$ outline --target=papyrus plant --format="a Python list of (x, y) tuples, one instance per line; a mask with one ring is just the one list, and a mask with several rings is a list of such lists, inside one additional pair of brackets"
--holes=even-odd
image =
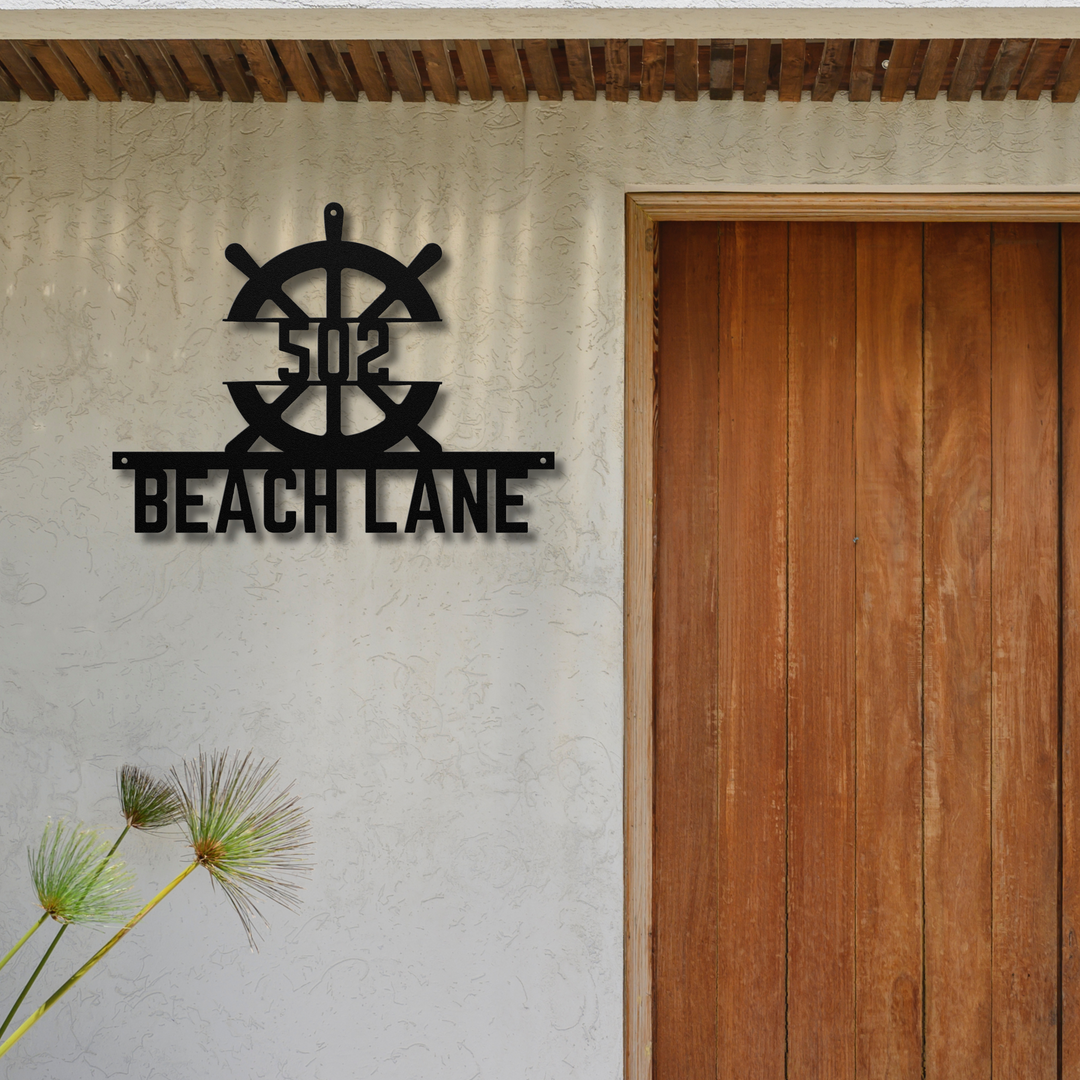
[(276, 784), (276, 764), (227, 753), (203, 754), (174, 770), (163, 791), (152, 778), (121, 772), (120, 789), (122, 806), (126, 794), (142, 807), (142, 814), (125, 815), (128, 828), (155, 827), (145, 823), (158, 814), (177, 821), (186, 835), (193, 857), (181, 872), (133, 916), (0, 1045), (0, 1057), (182, 881), (201, 866), (225, 892), (237, 912), (253, 948), (253, 917), (264, 921), (254, 901), (261, 896), (294, 909), (297, 900), (298, 876), (311, 869), (306, 861), (310, 826), (296, 797)]

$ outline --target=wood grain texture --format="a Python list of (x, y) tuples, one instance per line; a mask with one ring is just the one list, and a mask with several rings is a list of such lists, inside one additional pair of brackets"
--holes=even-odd
[(1005, 39), (1001, 43), (982, 90), (983, 100), (999, 101), (1004, 99), (1026, 60), (1033, 44), (1033, 39)]
[(383, 48), (395, 80), (398, 92), (403, 101), (417, 103), (423, 102), (426, 96), (416, 60), (409, 41), (388, 39), (383, 41)]
[(219, 40), (205, 40), (203, 45), (229, 98), (234, 101), (254, 102), (253, 84), (241, 66), (233, 43)]
[(438, 39), (420, 41), (419, 43), (432, 93), (436, 101), (449, 104), (457, 104), (459, 100), (459, 90), (446, 41)]
[(605, 43), (605, 99), (614, 102), (626, 103), (629, 99), (629, 39), (607, 39)]
[(96, 42), (64, 39), (56, 42), (59, 49), (67, 57), (98, 100), (116, 102), (121, 100), (120, 87), (102, 61)]
[(839, 88), (848, 63), (851, 51), (851, 42), (846, 39), (831, 39), (825, 41), (811, 94), (811, 101), (831, 102)]
[(546, 39), (526, 39), (523, 44), (537, 96), (542, 101), (561, 101), (563, 96), (563, 89), (553, 57), (550, 44)]
[(392, 97), (385, 71), (378, 55), (371, 42), (364, 40), (350, 40), (345, 43), (351, 56), (366, 97), (371, 101), (390, 102)]
[(246, 39), (239, 42), (240, 49), (247, 61), (250, 73), (255, 82), (264, 101), (272, 103), (283, 103), (287, 101), (287, 92), (280, 68), (267, 42), (259, 39)]
[(1058, 878), (1059, 837), (1058, 812), (1058, 227), (1018, 223), (994, 225), (992, 262), (993, 648), (992, 748), (993, 940), (993, 1074), (1042, 1080), (1057, 1076)]
[(157, 89), (167, 101), (178, 102), (188, 100), (190, 95), (166, 45), (153, 40), (142, 40), (131, 43), (145, 65)]
[(1038, 100), (1046, 84), (1048, 76), (1060, 50), (1061, 41), (1039, 39), (1033, 45), (1023, 69), (1017, 91), (1017, 100)]
[(1071, 103), (1075, 101), (1080, 88), (1080, 51), (1074, 39), (1069, 45), (1060, 67), (1059, 72), (1052, 91), (1052, 101), (1056, 103)]
[(309, 40), (304, 43), (308, 54), (336, 101), (357, 102), (359, 95), (358, 90), (335, 42), (320, 40)]
[(100, 40), (99, 46), (126, 92), (132, 100), (149, 103), (154, 101), (154, 91), (131, 47), (131, 43), (123, 40)]
[(26, 49), (20, 42), (0, 39), (0, 60), (23, 92), (34, 101), (53, 101), (54, 92)]
[(321, 102), (324, 96), (323, 90), (308, 51), (306, 42), (281, 39), (273, 42), (276, 51), (289, 77), (293, 89), (304, 102), (314, 103)]
[(711, 100), (729, 100), (733, 99), (734, 81), (734, 39), (713, 39), (710, 48), (709, 95)]
[(784, 39), (781, 44), (781, 59), (778, 94), (779, 101), (796, 102), (801, 100), (806, 61), (806, 41), (801, 39)]
[(489, 40), (489, 46), (499, 82), (499, 86), (505, 100), (511, 102), (522, 102), (527, 100), (528, 94), (519, 55), (513, 41), (508, 39)]
[(1062, 795), (1061, 974), (1061, 1042), (1062, 1076), (1072, 1078), (1080, 1067), (1080, 227), (1071, 224), (1061, 226), (1061, 408), (1062, 430), (1061, 457), (1062, 573), (1061, 770)]
[(990, 39), (964, 39), (947, 92), (947, 100), (965, 102), (969, 101), (982, 72), (983, 64), (990, 45)]
[(792, 1077), (849, 1077), (855, 1069), (855, 695), (855, 468), (853, 438), (855, 415), (855, 225), (794, 223), (790, 226), (789, 317), (789, 748), (788, 1075)]
[(786, 716), (787, 290), (787, 225), (773, 222), (720, 224), (719, 366), (719, 630), (718, 634), (719, 812), (719, 910), (718, 1077), (724, 1080), (764, 1080), (784, 1074), (786, 1003)]
[(221, 101), (222, 93), (216, 82), (213, 71), (207, 59), (202, 53), (199, 42), (188, 39), (174, 39), (167, 42), (168, 47), (183, 72), (185, 78), (201, 101)]
[(660, 262), (655, 645), (656, 726), (655, 831), (655, 937), (656, 1023), (654, 1054), (656, 1080), (688, 1080), (715, 1075), (717, 1055), (718, 830), (717, 825), (717, 626), (718, 311), (714, 298), (718, 292), (718, 225), (675, 222), (662, 228)]
[(862, 223), (857, 226), (857, 394), (855, 423), (856, 493), (856, 710), (857, 834), (856, 923), (856, 1076), (868, 1080), (922, 1080), (922, 684), (922, 339), (922, 226), (908, 223)]
[(921, 42), (917, 39), (899, 39), (894, 42), (890, 52), (888, 66), (885, 72), (881, 93), (881, 101), (895, 103), (903, 101)]
[(991, 225), (941, 223), (925, 225), (925, 543), (924, 773), (926, 1028), (926, 1075), (929, 1080), (945, 1080), (957, 1076), (988, 1080), (991, 1075), (991, 833), (990, 829), (991, 633)]
[(20, 100), (21, 94), (19, 87), (6, 71), (0, 66), (0, 101), (16, 102)]
[(848, 95), (850, 102), (865, 102), (870, 100), (877, 68), (878, 40), (859, 39), (855, 41), (853, 46)]
[(697, 39), (675, 39), (673, 52), (674, 60), (674, 95), (676, 101), (698, 101), (700, 82), (700, 59)]
[(574, 100), (596, 100), (596, 85), (591, 48), (589, 39), (565, 39), (564, 46)]
[(933, 39), (928, 43), (915, 95), (917, 100), (933, 100), (939, 93), (944, 81), (948, 65), (955, 43), (949, 39)]
[(764, 102), (769, 78), (769, 66), (771, 54), (771, 41), (767, 39), (752, 39), (747, 41), (745, 59), (743, 97), (745, 101)]
[(455, 51), (463, 73), (470, 97), (474, 101), (483, 101), (492, 100), (492, 89), (486, 62), (479, 43), (473, 40), (456, 40)]
[(86, 101), (89, 97), (88, 88), (75, 68), (56, 42), (44, 41), (29, 41), (26, 45), (27, 51), (67, 100)]
[(641, 67), (639, 94), (641, 100), (651, 102), (659, 102), (663, 97), (666, 74), (668, 48), (666, 39), (647, 39), (642, 42)]
[(626, 426), (625, 477), (625, 572), (626, 602), (624, 608), (625, 765), (624, 770), (625, 917), (624, 980), (625, 1067), (627, 1080), (652, 1080), (653, 1008), (653, 922), (654, 684), (653, 679), (655, 494), (657, 295), (659, 228), (630, 196), (626, 201), (626, 259), (627, 273), (625, 422)]

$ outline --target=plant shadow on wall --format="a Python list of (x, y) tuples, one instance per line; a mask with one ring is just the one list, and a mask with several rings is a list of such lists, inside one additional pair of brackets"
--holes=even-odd
[[(50, 917), (61, 925), (9, 1010), (0, 1028), (2, 1038), (70, 924), (121, 925), (119, 930), (0, 1043), (1, 1058), (44, 1014), (180, 883), (201, 866), (222, 889), (241, 919), (251, 947), (255, 948), (254, 919), (266, 922), (256, 906), (256, 898), (266, 898), (295, 910), (299, 886), (296, 877), (309, 872), (310, 825), (297, 797), (277, 783), (276, 764), (226, 752), (199, 755), (160, 778), (136, 766), (125, 766), (118, 772), (118, 795), (125, 826), (111, 846), (90, 829), (63, 821), (46, 824), (38, 849), (29, 851), (30, 876), (43, 914), (0, 960), (1, 970)], [(140, 909), (132, 896), (133, 877), (114, 856), (129, 829), (157, 830), (179, 825), (194, 856), (184, 869)]]

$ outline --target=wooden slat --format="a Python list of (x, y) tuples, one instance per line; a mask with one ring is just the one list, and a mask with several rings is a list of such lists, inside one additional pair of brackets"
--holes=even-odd
[(34, 101), (53, 101), (55, 92), (47, 83), (44, 76), (22, 44), (19, 41), (0, 39), (0, 59), (16, 83)]
[(26, 46), (28, 52), (44, 71), (48, 77), (68, 100), (88, 101), (89, 95), (87, 87), (65, 54), (57, 47), (57, 43), (48, 41), (27, 41)]
[(145, 65), (157, 89), (167, 101), (176, 102), (187, 101), (190, 95), (181, 75), (167, 49), (157, 40), (140, 40), (133, 43), (134, 49)]
[(166, 44), (183, 72), (185, 78), (201, 101), (221, 101), (222, 95), (215, 79), (213, 71), (202, 52), (198, 42), (187, 39), (168, 40)]
[(607, 39), (605, 43), (605, 100), (624, 103), (629, 100), (629, 43), (627, 39)]
[(1075, 101), (1080, 89), (1080, 49), (1075, 38), (1070, 43), (1063, 59), (1055, 85), (1052, 92), (1052, 101), (1056, 103), (1071, 103)]
[(66, 55), (96, 98), (101, 101), (117, 102), (121, 100), (120, 87), (100, 58), (99, 50), (96, 42), (71, 39), (61, 39), (56, 42), (59, 49)]
[(120, 39), (111, 39), (98, 42), (101, 49), (124, 89), (132, 100), (149, 103), (154, 100), (154, 92), (128, 42)]
[(283, 103), (287, 101), (287, 90), (280, 70), (267, 41), (259, 39), (247, 39), (239, 41), (239, 46), (248, 63), (249, 70), (264, 101), (275, 103)]
[(1058, 880), (1058, 692), (1058, 226), (1038, 224), (996, 224), (993, 229), (992, 298), (993, 622), (992, 741), (993, 959), (993, 1075), (1045, 1080), (1057, 1077)]
[(674, 39), (674, 62), (675, 100), (680, 101), (698, 101), (700, 85), (700, 59), (697, 39)]
[(806, 59), (806, 42), (801, 39), (783, 39), (781, 46), (781, 62), (779, 82), (779, 100), (789, 102), (801, 101)]
[(492, 88), (485, 58), (478, 42), (474, 40), (457, 40), (455, 43), (457, 56), (462, 69), (470, 97), (474, 101), (484, 101), (493, 100)]
[(832, 102), (839, 88), (851, 51), (851, 41), (844, 39), (830, 39), (825, 41), (822, 53), (811, 94), (811, 100), (819, 102)]
[(639, 93), (640, 99), (644, 101), (657, 102), (662, 99), (665, 85), (668, 47), (666, 39), (645, 39), (642, 43), (641, 75)]
[(990, 702), (991, 686), (991, 293), (989, 224), (930, 223), (925, 226), (925, 495), (924, 499), (925, 631), (925, 740), (924, 755), (926, 1076), (938, 1080), (959, 1076), (976, 1080), (991, 1080), (991, 969)]
[(459, 90), (446, 41), (441, 39), (419, 41), (429, 83), (435, 100), (450, 104), (456, 104), (459, 100)]
[(856, 768), (857, 776), (856, 985), (857, 1077), (879, 1080), (922, 1080), (922, 692), (922, 448), (923, 444), (922, 323), (922, 225), (905, 223), (859, 223), (857, 227), (857, 402), (854, 435), (857, 464), (855, 554), (858, 597), (856, 608)]
[(678, 223), (662, 226), (660, 276), (657, 491), (659, 500), (656, 563), (656, 774), (655, 778), (656, 1018), (654, 1057), (658, 1076), (716, 1076), (718, 963), (717, 680), (718, 306), (697, 299), (719, 295), (718, 225)]
[(20, 100), (21, 94), (18, 86), (12, 78), (8, 75), (7, 71), (0, 67), (0, 101), (16, 102)]
[(1045, 87), (1049, 73), (1060, 49), (1061, 41), (1040, 39), (1036, 41), (1030, 52), (1022, 73), (1017, 91), (1017, 99), (1022, 100), (1037, 100)]
[(596, 100), (596, 86), (591, 47), (588, 39), (565, 39), (564, 46), (574, 100)]
[(404, 40), (383, 40), (384, 51), (397, 84), (397, 88), (402, 100), (410, 102), (421, 102), (425, 100), (425, 93), (421, 77), (409, 42)]
[(746, 46), (743, 100), (759, 102), (764, 101), (768, 84), (771, 43), (770, 39), (749, 39)]
[(881, 101), (886, 102), (900, 102), (904, 99), (912, 70), (920, 44), (919, 39), (899, 39), (894, 41), (885, 73), (881, 93)]
[(788, 1038), (788, 1077), (852, 1077), (855, 1065), (854, 936), (855, 924), (855, 624), (855, 469), (852, 434), (855, 417), (855, 225), (848, 223), (794, 223), (790, 224), (789, 283), (789, 639)]
[(528, 94), (518, 52), (512, 40), (490, 40), (489, 45), (504, 100), (511, 102), (527, 101)]
[(719, 728), (719, 904), (718, 1077), (733, 1080), (759, 1080), (784, 1076), (786, 944), (786, 694), (787, 316), (787, 224), (738, 222), (720, 225), (719, 536), (718, 724)]
[(323, 101), (324, 93), (309, 55), (305, 42), (287, 39), (276, 39), (273, 44), (283, 66), (287, 72), (292, 86), (302, 101), (315, 103)]
[(931, 39), (928, 44), (915, 96), (917, 100), (931, 100), (937, 97), (943, 83), (954, 44), (952, 39)]
[(877, 68), (878, 40), (860, 39), (854, 41), (848, 95), (850, 101), (870, 101), (874, 79)]
[(365, 94), (369, 101), (390, 102), (392, 97), (385, 71), (376, 50), (371, 42), (366, 40), (350, 40), (345, 43), (352, 59)]
[(733, 99), (734, 81), (734, 39), (714, 39), (711, 43), (710, 54), (709, 95), (711, 100), (729, 100)]
[(551, 51), (551, 44), (545, 39), (529, 39), (522, 41), (538, 98), (543, 101), (561, 101), (563, 96), (563, 90)]
[(969, 101), (972, 93), (981, 75), (983, 65), (990, 43), (990, 39), (964, 39), (948, 89), (947, 97), (949, 101)]
[(1068, 1065), (1061, 1075), (1069, 1076), (1073, 1065), (1080, 1060), (1080, 225), (1062, 225), (1061, 305), (1061, 371), (1062, 459), (1061, 502), (1062, 526), (1062, 670), (1061, 703), (1062, 855), (1061, 1060)]
[(313, 60), (335, 100), (353, 102), (358, 100), (358, 90), (336, 44), (330, 41), (318, 40), (304, 41), (308, 53)]
[[(252, 84), (240, 63), (236, 50), (240, 44), (229, 41), (205, 39), (203, 46), (212, 64), (223, 87), (231, 100), (249, 103), (254, 101), (254, 93)], [(276, 100), (271, 97), (266, 100)]]
[(987, 77), (982, 93), (983, 100), (1002, 101), (1011, 87), (1019, 71), (1027, 58), (1033, 43), (1033, 39), (1003, 39)]

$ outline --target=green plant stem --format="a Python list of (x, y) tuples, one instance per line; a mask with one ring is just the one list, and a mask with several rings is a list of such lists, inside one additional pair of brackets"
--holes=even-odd
[(4, 1056), (9, 1049), (69, 990), (89, 971), (148, 913), (188, 876), (200, 863), (194, 860), (152, 899), (100, 949), (39, 1007), (25, 1019), (21, 1025), (0, 1045), (0, 1057)]
[[(0, 1027), (0, 1039), (2, 1037), (53, 951), (68, 927), (69, 923), (64, 923), (58, 930), (47, 950), (28, 980)], [(103, 859), (97, 871), (84, 892), (83, 897), (90, 890), (107, 865), (125, 837), (131, 826), (127, 824)]]
[(0, 962), (0, 969), (2, 969), (7, 963), (42, 924), (47, 917), (47, 913), (44, 913), (21, 938), (16, 942), (3, 958)]

